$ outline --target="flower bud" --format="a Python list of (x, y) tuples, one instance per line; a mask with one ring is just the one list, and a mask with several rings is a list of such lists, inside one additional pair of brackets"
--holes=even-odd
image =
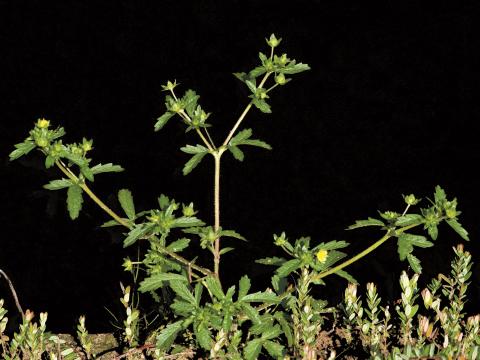
[(36, 126), (39, 128), (44, 129), (49, 127), (50, 123), (50, 121), (43, 118), (42, 119), (38, 119)]
[(286, 79), (283, 73), (281, 73), (276, 76), (275, 77), (275, 82), (280, 85), (284, 85), (286, 83)]

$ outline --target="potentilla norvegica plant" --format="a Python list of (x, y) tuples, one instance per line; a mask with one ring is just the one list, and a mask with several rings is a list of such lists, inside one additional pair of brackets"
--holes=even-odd
[[(125, 214), (117, 214), (94, 193), (90, 186), (100, 173), (123, 171), (123, 167), (110, 163), (94, 164), (89, 156), (93, 148), (92, 141), (84, 138), (80, 143), (63, 143), (65, 132), (62, 127), (53, 128), (49, 120), (39, 119), (27, 138), (9, 155), (12, 161), (36, 149), (45, 154), (45, 168), (57, 167), (64, 177), (49, 182), (44, 188), (51, 190), (67, 190), (67, 208), (72, 220), (79, 216), (85, 195), (90, 198), (112, 218), (102, 226), (122, 226), (125, 230), (124, 247), (147, 241), (148, 249), (138, 262), (125, 258), (124, 267), (137, 278), (139, 267), (144, 271), (144, 276), (138, 287), (139, 292), (152, 294), (155, 299), (161, 299), (169, 288), (175, 296), (169, 305), (174, 316), (158, 329), (152, 331), (148, 338), (156, 341), (151, 355), (159, 359), (170, 352), (179, 353), (194, 349), (198, 353), (203, 352), (212, 358), (245, 359), (257, 359), (261, 354), (280, 359), (290, 356), (313, 359), (320, 355), (316, 342), (327, 313), (336, 311), (323, 300), (315, 299), (311, 294), (312, 286), (324, 285), (326, 276), (334, 274), (356, 283), (354, 278), (344, 268), (365, 256), (390, 239), (396, 239), (400, 261), (406, 260), (416, 274), (421, 272), (420, 260), (414, 255), (414, 249), (431, 247), (434, 243), (425, 236), (412, 233), (413, 228), (424, 228), (432, 241), (437, 239), (439, 224), (445, 220), (463, 239), (468, 240), (468, 235), (458, 221), (457, 201), (448, 199), (443, 189), (437, 185), (432, 199), (427, 199), (426, 206), (410, 212), (420, 201), (413, 195), (404, 196), (406, 207), (400, 212), (388, 211), (380, 212), (379, 217), (358, 221), (347, 229), (355, 229), (370, 226), (377, 227), (385, 233), (382, 237), (360, 253), (345, 261), (347, 254), (341, 250), (350, 245), (345, 241), (320, 242), (306, 237), (291, 241), (284, 232), (274, 236), (274, 245), (285, 251), (286, 257), (267, 257), (257, 262), (275, 267), (270, 290), (251, 292), (251, 282), (248, 275), (241, 276), (237, 286), (223, 287), (221, 279), (221, 259), (232, 247), (222, 245), (230, 239), (245, 240), (237, 231), (221, 228), (220, 209), (221, 162), (225, 153), (230, 153), (236, 160), (243, 161), (248, 146), (272, 149), (266, 142), (253, 138), (252, 128), (243, 128), (245, 118), (253, 107), (266, 114), (272, 111), (268, 101), (273, 91), (291, 81), (291, 76), (309, 70), (309, 66), (276, 52), (281, 40), (272, 34), (267, 40), (268, 53), (259, 53), (260, 64), (250, 71), (233, 74), (250, 90), (249, 101), (222, 142), (216, 144), (209, 132), (210, 114), (199, 103), (199, 95), (193, 90), (186, 90), (182, 95), (175, 80), (164, 85), (166, 112), (158, 118), (154, 126), (155, 131), (161, 130), (172, 119), (181, 121), (186, 127), (186, 132), (194, 132), (199, 142), (183, 146), (179, 149), (190, 156), (183, 169), (184, 176), (188, 174), (205, 158), (211, 156), (214, 162), (213, 222), (208, 224), (199, 219), (192, 203), (182, 204), (164, 195), (159, 195), (157, 208), (137, 212), (130, 189), (121, 189), (118, 193), (118, 200)], [(136, 291), (128, 286), (128, 297), (124, 291), (123, 302), (127, 311), (124, 340), (130, 347), (138, 344), (138, 320), (140, 316), (129, 297)], [(181, 254), (191, 244), (211, 254), (213, 267), (203, 266)], [(379, 324), (373, 309), (369, 315), (369, 335), (376, 337), (384, 329)], [(370, 284), (369, 305), (376, 304), (375, 289)], [(358, 309), (352, 307), (348, 310), (355, 315)], [(182, 341), (179, 334), (187, 334)], [(375, 350), (382, 344), (375, 342)], [(352, 317), (352, 327), (356, 324)]]

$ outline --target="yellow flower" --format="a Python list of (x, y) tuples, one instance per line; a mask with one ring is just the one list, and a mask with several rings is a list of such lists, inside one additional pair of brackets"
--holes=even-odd
[(43, 119), (38, 119), (37, 123), (37, 127), (42, 128), (48, 128), (50, 124), (50, 121), (45, 119), (46, 118), (41, 118)]
[(316, 256), (319, 262), (324, 263), (325, 263), (326, 260), (328, 256), (328, 251), (323, 249), (322, 249), (317, 252)]

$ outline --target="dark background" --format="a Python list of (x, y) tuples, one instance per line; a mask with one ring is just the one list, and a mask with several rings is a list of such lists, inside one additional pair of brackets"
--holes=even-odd
[[(275, 254), (271, 235), (285, 230), (291, 239), (310, 234), (314, 242), (345, 239), (352, 241), (348, 254), (354, 254), (374, 242), (382, 234), (368, 231), (347, 232), (343, 230), (357, 219), (376, 216), (376, 210), (403, 210), (402, 193), (431, 198), (436, 184), (442, 185), (450, 197), (458, 197), (461, 220), (473, 240), (467, 246), (477, 261), (479, 253), (477, 169), (480, 153), (478, 149), (478, 42), (474, 29), (478, 7), (474, 2), (437, 2), (434, 7), (417, 1), (354, 4), (336, 1), (294, 1), (290, 5), (269, 1), (126, 1), (104, 2), (74, 1), (0, 1), (0, 108), (1, 114), (0, 149), (2, 190), (0, 194), (0, 267), (12, 277), (23, 307), (48, 312), (52, 331), (72, 331), (79, 315), (86, 313), (89, 331), (109, 331), (111, 318), (104, 306), (119, 315), (120, 280), (129, 282), (120, 265), (125, 254), (120, 233), (98, 228), (108, 218), (88, 199), (78, 221), (69, 220), (64, 204), (65, 193), (42, 190), (42, 185), (62, 175), (55, 169), (44, 171), (40, 157), (34, 155), (10, 164), (7, 158), (15, 143), (21, 142), (40, 116), (66, 128), (66, 142), (80, 141), (83, 136), (94, 139), (93, 161), (124, 165), (125, 173), (100, 175), (92, 186), (95, 192), (116, 210), (115, 195), (120, 188), (132, 189), (137, 209), (156, 208), (156, 199), (162, 192), (182, 202), (194, 201), (202, 219), (212, 223), (212, 161), (208, 158), (186, 178), (180, 173), (187, 156), (179, 151), (180, 146), (199, 142), (193, 132), (184, 135), (184, 126), (173, 120), (159, 133), (152, 132), (155, 119), (165, 111), (161, 85), (174, 78), (181, 83), (180, 92), (192, 87), (202, 96), (200, 102), (211, 115), (212, 135), (220, 143), (248, 101), (246, 88), (230, 73), (250, 70), (258, 64), (257, 51), (269, 51), (264, 39), (273, 32), (283, 39), (279, 51), (310, 65), (313, 70), (295, 76), (290, 84), (271, 93), (272, 115), (252, 110), (242, 127), (253, 127), (255, 136), (273, 145), (273, 151), (247, 148), (245, 161), (239, 164), (229, 155), (223, 157), (222, 202), (222, 226), (242, 233), (250, 242), (235, 244), (237, 251), (224, 256), (224, 281), (234, 283), (245, 272), (251, 274), (258, 289), (268, 286), (269, 269), (252, 263), (254, 259)], [(399, 261), (394, 240), (350, 267), (350, 272), (362, 282), (376, 281), (384, 298), (394, 300), (399, 273), (408, 265)], [(417, 252), (424, 267), (425, 281), (439, 272), (448, 272), (453, 246), (462, 240), (450, 229), (442, 226), (435, 248)], [(347, 284), (332, 277), (318, 295), (336, 302)], [(479, 272), (476, 267), (472, 280), (470, 311), (479, 311)], [(0, 297), (6, 299), (11, 314), (16, 313), (5, 281), (1, 281)]]

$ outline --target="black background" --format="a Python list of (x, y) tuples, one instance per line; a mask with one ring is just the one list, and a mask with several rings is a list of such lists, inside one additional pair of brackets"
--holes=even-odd
[[(125, 255), (120, 232), (109, 232), (98, 227), (107, 217), (88, 199), (78, 221), (69, 220), (64, 204), (64, 193), (42, 190), (42, 185), (61, 176), (55, 169), (44, 171), (40, 156), (30, 156), (11, 164), (7, 157), (14, 144), (23, 140), (39, 116), (66, 127), (66, 142), (80, 141), (83, 136), (94, 139), (93, 160), (124, 165), (125, 173), (98, 176), (92, 188), (116, 210), (115, 195), (120, 188), (131, 188), (138, 209), (156, 208), (156, 199), (162, 192), (182, 202), (194, 202), (204, 220), (212, 222), (212, 162), (209, 158), (185, 178), (180, 171), (188, 157), (179, 151), (180, 146), (199, 142), (193, 132), (186, 134), (179, 121), (172, 121), (159, 133), (152, 132), (155, 119), (165, 111), (161, 85), (174, 78), (181, 83), (180, 92), (192, 87), (201, 95), (201, 105), (211, 113), (212, 135), (219, 144), (247, 103), (247, 89), (230, 73), (251, 70), (258, 62), (257, 51), (269, 51), (264, 39), (273, 32), (283, 39), (279, 51), (311, 66), (311, 71), (294, 76), (294, 81), (271, 93), (272, 115), (252, 110), (242, 126), (253, 128), (255, 136), (271, 144), (274, 150), (248, 149), (243, 164), (228, 155), (223, 157), (222, 202), (222, 227), (240, 231), (250, 242), (235, 244), (237, 251), (224, 256), (224, 281), (232, 284), (247, 271), (259, 289), (268, 285), (269, 269), (253, 264), (256, 258), (273, 255), (272, 234), (286, 231), (290, 239), (310, 234), (314, 242), (342, 239), (351, 240), (350, 255), (373, 243), (381, 234), (367, 231), (347, 232), (343, 230), (357, 219), (375, 216), (377, 210), (403, 210), (402, 193), (431, 197), (436, 184), (443, 185), (448, 195), (458, 197), (461, 221), (472, 237), (468, 248), (478, 259), (478, 178), (475, 174), (480, 158), (478, 147), (478, 42), (474, 30), (478, 8), (475, 2), (438, 2), (432, 7), (425, 2), (407, 1), (361, 4), (333, 1), (294, 1), (290, 5), (269, 1), (110, 1), (106, 2), (72, 1), (0, 1), (0, 76), (1, 116), (0, 147), (2, 190), (0, 194), (0, 267), (12, 277), (23, 307), (48, 312), (51, 330), (71, 331), (79, 315), (86, 313), (90, 332), (110, 330), (110, 318), (103, 305), (119, 315), (120, 280), (129, 281), (120, 266)], [(398, 276), (408, 264), (399, 262), (394, 240), (350, 267), (350, 272), (362, 282), (376, 281), (384, 298), (395, 299)], [(450, 269), (451, 248), (461, 240), (451, 229), (442, 227), (435, 248), (417, 252), (424, 265), (425, 279)], [(336, 302), (342, 294), (345, 281), (330, 279), (318, 295)], [(470, 310), (478, 312), (479, 276), (476, 269), (472, 280)], [(0, 297), (6, 299), (12, 315), (16, 311), (5, 283), (1, 282)]]

